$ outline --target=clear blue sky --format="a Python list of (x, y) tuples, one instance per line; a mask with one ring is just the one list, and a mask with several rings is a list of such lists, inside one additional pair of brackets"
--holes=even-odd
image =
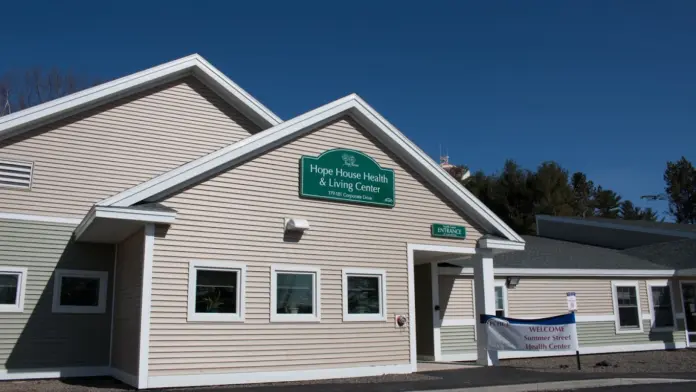
[(499, 169), (508, 157), (532, 169), (545, 160), (556, 160), (570, 171), (583, 171), (597, 183), (637, 202), (641, 194), (661, 192), (665, 162), (684, 155), (696, 162), (696, 1), (623, 1), (395, 2), (369, 1), (331, 2), (277, 1), (120, 2), (8, 2), (3, 5), (0, 72), (36, 66), (57, 67), (99, 78), (115, 78), (192, 53), (198, 52), (285, 120), (355, 91), (436, 159), (439, 143), (448, 150), (452, 161), (490, 172)]

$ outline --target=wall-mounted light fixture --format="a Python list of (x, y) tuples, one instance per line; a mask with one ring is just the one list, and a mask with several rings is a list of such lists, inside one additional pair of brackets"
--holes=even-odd
[(284, 227), (285, 231), (294, 231), (296, 232), (309, 230), (310, 226), (309, 222), (305, 219), (289, 218), (284, 218)]
[(506, 282), (506, 286), (509, 288), (514, 288), (519, 284), (520, 278), (521, 277), (507, 277)]

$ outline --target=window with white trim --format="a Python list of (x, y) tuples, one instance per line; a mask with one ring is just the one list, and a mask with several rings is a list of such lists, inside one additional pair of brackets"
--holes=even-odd
[(670, 331), (675, 329), (676, 323), (671, 292), (671, 286), (667, 280), (662, 281), (648, 281), (647, 284), (652, 330), (666, 330)]
[(293, 265), (271, 265), (271, 322), (311, 322), (320, 320), (320, 270), (316, 267)]
[(28, 162), (4, 160), (0, 160), (0, 187), (30, 189), (32, 184), (33, 164), (32, 162)]
[(238, 263), (221, 261), (190, 261), (189, 266), (188, 299), (188, 321), (213, 321), (228, 322), (244, 320), (244, 290), (246, 278), (246, 266)]
[(614, 309), (616, 329), (617, 333), (643, 332), (642, 317), (640, 306), (639, 290), (637, 282), (622, 282), (612, 282), (612, 292), (614, 304)]
[(495, 305), (496, 309), (495, 314), (498, 317), (507, 317), (508, 312), (507, 309), (507, 289), (504, 281), (495, 281)]
[(9, 312), (15, 313), (24, 311), (24, 302), (26, 287), (27, 268), (4, 267), (0, 266), (0, 313)]
[(343, 321), (386, 321), (386, 271), (373, 269), (352, 268), (343, 270)]
[(72, 270), (56, 269), (54, 275), (54, 284), (52, 310), (55, 313), (105, 313), (107, 297), (108, 276), (108, 272), (104, 271)]

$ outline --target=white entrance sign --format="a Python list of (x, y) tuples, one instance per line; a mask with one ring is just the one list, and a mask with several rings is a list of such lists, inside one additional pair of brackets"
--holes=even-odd
[(574, 351), (578, 350), (576, 323), (574, 313), (564, 315), (534, 320), (525, 320), (502, 317), (498, 317), (491, 315), (481, 315), (481, 322), (486, 324), (488, 339), (487, 346), (488, 350), (538, 351)]
[(573, 312), (577, 311), (577, 300), (576, 293), (574, 292), (567, 292), (567, 300), (568, 310), (569, 312)]

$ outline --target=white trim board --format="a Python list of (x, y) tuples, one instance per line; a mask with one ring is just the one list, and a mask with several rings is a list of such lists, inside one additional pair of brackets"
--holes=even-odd
[(350, 116), (390, 150), (400, 157), (414, 170), (422, 176), (458, 208), (487, 231), (493, 233), (497, 233), (512, 241), (524, 243), (523, 239), (424, 152), (409, 140), (397, 129), (390, 124), (358, 96), (352, 94), (306, 113), (186, 164), (102, 201), (97, 205), (127, 207), (142, 201), (160, 200), (177, 191), (201, 181), (224, 170), (258, 156), (283, 143), (300, 137), (314, 129), (342, 116)]
[(26, 214), (10, 213), (6, 213), (0, 212), (0, 220), (12, 220), (21, 221), (36, 222), (53, 223), (74, 225), (78, 225), (83, 220), (78, 218), (70, 218), (50, 216), (36, 215)]
[[(649, 270), (595, 269), (562, 269), (550, 268), (546, 269), (542, 268), (494, 268), (494, 275), (503, 277), (508, 276), (533, 277), (544, 276), (565, 277), (569, 276), (574, 277), (671, 277), (675, 276), (675, 270)], [(444, 275), (473, 275), (473, 268), (439, 267), (439, 274)]]
[(256, 372), (221, 373), (202, 373), (186, 375), (157, 376), (148, 377), (148, 388), (164, 388), (243, 384), (260, 383), (316, 380), (342, 378), (377, 376), (388, 374), (405, 374), (413, 372), (411, 364), (400, 364), (396, 365), (373, 366), (341, 368), (286, 371)]
[(263, 129), (282, 123), (278, 117), (199, 55), (194, 54), (157, 66), (57, 99), (26, 109), (14, 113), (0, 118), (0, 141), (45, 124), (50, 123), (132, 94), (190, 75), (195, 76), (229, 103)]
[(148, 370), (150, 338), (152, 294), (152, 282), (154, 251), (155, 233), (155, 225), (149, 222), (145, 227), (144, 235), (143, 256), (143, 265), (141, 299), (140, 334), (139, 347), (139, 363), (137, 386), (138, 389), (148, 388)]
[(99, 206), (93, 206), (83, 219), (79, 224), (75, 231), (75, 238), (79, 240), (96, 218), (107, 219), (124, 220), (149, 223), (171, 224), (176, 220), (177, 212), (161, 211), (152, 211), (133, 208), (118, 208)]
[(0, 369), (0, 380), (12, 380), (35, 379), (46, 379), (55, 378), (78, 377), (103, 376), (111, 376), (111, 369), (107, 366), (101, 367), (70, 367), (48, 368), (24, 369), (10, 370), (4, 369)]
[(575, 218), (561, 217), (545, 215), (536, 215), (536, 221), (544, 221), (562, 223), (584, 226), (638, 232), (651, 234), (696, 239), (696, 232), (682, 231), (648, 227), (623, 224), (621, 220), (612, 220), (608, 222)]

